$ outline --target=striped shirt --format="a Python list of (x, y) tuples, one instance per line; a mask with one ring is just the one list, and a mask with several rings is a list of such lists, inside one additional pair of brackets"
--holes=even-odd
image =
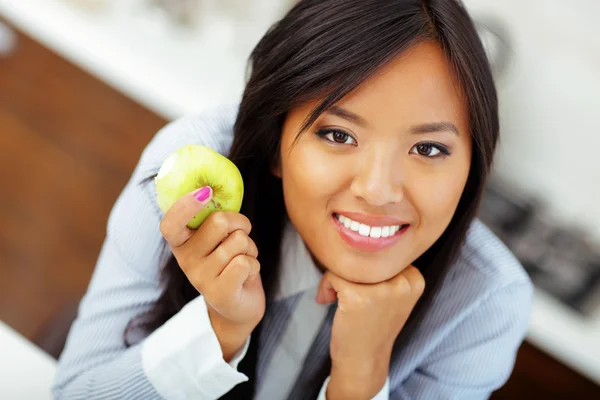
[[(237, 111), (236, 106), (224, 106), (196, 115), (186, 116), (170, 123), (158, 132), (144, 150), (130, 179), (115, 203), (108, 220), (106, 237), (87, 291), (83, 298), (60, 359), (53, 391), (56, 398), (81, 399), (137, 398), (217, 398), (246, 378), (235, 369), (246, 348), (229, 363), (224, 363), (201, 296), (191, 302), (161, 327), (129, 348), (123, 342), (124, 329), (132, 318), (149, 309), (161, 293), (159, 278), (161, 269), (171, 255), (159, 230), (162, 213), (157, 204), (153, 178), (168, 155), (184, 145), (195, 143), (206, 145), (227, 156), (233, 137), (233, 127)], [(527, 331), (534, 287), (521, 265), (511, 253), (479, 220), (475, 220), (468, 233), (466, 241), (430, 308), (407, 345), (393, 352), (387, 383), (376, 398), (405, 399), (484, 399), (506, 382), (513, 368), (517, 351)], [(256, 379), (257, 397), (262, 398), (323, 398), (327, 380), (316, 385), (311, 371), (327, 357), (334, 308), (318, 308), (306, 301), (319, 278), (294, 228), (288, 227), (284, 236), (278, 297), (268, 305), (260, 339)], [(272, 392), (272, 380), (289, 377), (285, 392)], [(307, 329), (308, 335), (298, 335), (298, 329)], [(297, 323), (311, 320), (313, 324)]]

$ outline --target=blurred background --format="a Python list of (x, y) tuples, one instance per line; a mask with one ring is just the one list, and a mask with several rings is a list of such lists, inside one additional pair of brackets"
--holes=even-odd
[[(215, 104), (237, 101), (243, 89), (247, 56), (267, 28), (293, 5), (294, 0), (0, 0), (0, 398), (23, 399), (48, 398), (56, 361), (80, 298), (84, 294), (103, 240), (108, 214), (149, 140), (167, 122), (185, 114), (196, 113)], [(563, 398), (600, 399), (600, 131), (598, 120), (600, 105), (600, 2), (596, 0), (465, 0), (492, 60), (500, 97), (502, 137), (492, 180), (488, 186), (480, 216), (518, 256), (536, 285), (533, 315), (527, 338), (520, 350), (514, 371), (506, 386), (492, 396), (496, 399)]]

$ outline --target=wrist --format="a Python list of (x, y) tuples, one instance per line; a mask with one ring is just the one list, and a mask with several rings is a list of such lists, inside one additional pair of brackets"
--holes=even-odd
[(212, 327), (216, 335), (222, 350), (224, 360), (229, 363), (234, 356), (234, 355), (242, 349), (255, 326), (235, 324), (223, 318), (213, 309), (209, 305), (208, 312)]
[(358, 365), (354, 366), (348, 363), (342, 366), (333, 364), (331, 369), (330, 378), (327, 390), (327, 400), (344, 399), (371, 399), (377, 395), (384, 386), (388, 376), (389, 366), (389, 360), (383, 360), (370, 362), (366, 360)]

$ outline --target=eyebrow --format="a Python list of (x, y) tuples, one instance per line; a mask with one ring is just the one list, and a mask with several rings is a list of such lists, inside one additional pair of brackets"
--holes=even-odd
[(419, 134), (441, 132), (448, 131), (453, 133), (459, 136), (459, 132), (457, 128), (453, 123), (444, 121), (445, 122), (439, 122), (429, 123), (413, 126), (410, 131), (414, 134)]
[[(440, 122), (427, 123), (414, 126), (409, 130), (413, 134), (420, 134), (441, 132), (448, 131), (453, 133), (459, 135), (458, 128), (453, 123), (445, 121)], [(362, 127), (369, 127), (369, 123), (362, 117), (350, 111), (338, 106), (332, 106), (326, 112), (336, 116), (337, 116)]]
[(350, 111), (338, 106), (331, 106), (326, 112), (336, 116), (337, 116), (351, 122), (355, 123), (360, 126), (365, 127), (369, 126), (368, 122), (362, 117)]

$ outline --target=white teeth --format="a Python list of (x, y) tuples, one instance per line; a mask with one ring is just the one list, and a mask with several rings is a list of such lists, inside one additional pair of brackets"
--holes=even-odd
[(365, 237), (369, 236), (376, 239), (380, 238), (384, 238), (392, 236), (401, 229), (400, 225), (377, 227), (373, 227), (354, 221), (349, 218), (342, 215), (336, 215), (341, 224)]
[(380, 227), (372, 227), (370, 231), (370, 237), (375, 238), (380, 238), (382, 235), (382, 228)]
[(386, 226), (382, 228), (381, 238), (382, 237), (389, 237), (390, 235), (390, 227), (388, 226)]
[(358, 231), (360, 235), (365, 236), (369, 236), (371, 228), (368, 226), (364, 224), (360, 224), (360, 226), (359, 231)]

